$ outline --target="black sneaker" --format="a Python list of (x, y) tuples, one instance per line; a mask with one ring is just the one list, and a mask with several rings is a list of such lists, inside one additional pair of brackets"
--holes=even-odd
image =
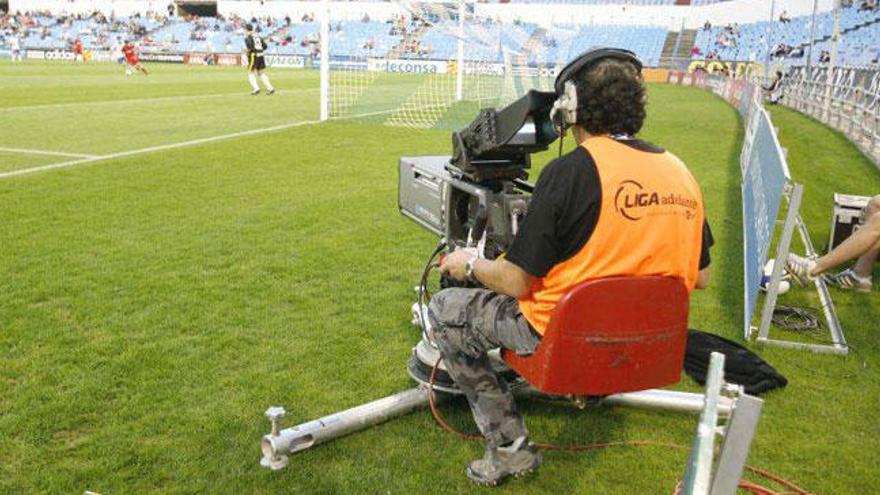
[(272, 89), (267, 90), (267, 96), (270, 96), (274, 94), (275, 93), (275, 89), (274, 88)]
[(250, 93), (253, 96), (259, 95), (261, 91), (258, 89), (254, 90)]
[(473, 461), (468, 465), (466, 472), (469, 479), (477, 484), (487, 486), (496, 486), (510, 476), (519, 477), (534, 473), (542, 463), (542, 456), (537, 446), (527, 437), (520, 437), (509, 446), (493, 448), (487, 446), (485, 456), (481, 459)]
[(872, 281), (871, 277), (859, 277), (852, 269), (848, 269), (836, 274), (822, 274), (823, 280), (828, 284), (833, 285), (845, 290), (855, 290), (859, 292), (871, 292), (872, 288)]

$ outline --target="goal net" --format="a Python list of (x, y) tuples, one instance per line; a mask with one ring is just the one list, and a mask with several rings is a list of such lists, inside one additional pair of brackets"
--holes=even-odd
[(472, 2), (397, 2), (386, 19), (371, 19), (366, 15), (360, 20), (334, 21), (332, 11), (328, 17), (329, 67), (320, 80), (326, 92), (327, 114), (330, 118), (360, 116), (386, 125), (415, 128), (458, 128), (470, 122), (481, 108), (504, 106), (532, 89), (551, 90), (556, 72), (567, 59), (570, 40), (577, 31), (560, 28), (550, 30), (519, 21), (507, 23), (476, 13)]

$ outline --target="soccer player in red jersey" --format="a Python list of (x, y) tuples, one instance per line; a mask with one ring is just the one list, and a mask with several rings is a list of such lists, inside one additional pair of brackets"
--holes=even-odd
[(141, 72), (145, 75), (148, 75), (148, 72), (139, 62), (137, 50), (134, 44), (130, 41), (126, 40), (122, 48), (122, 51), (125, 57), (127, 63), (130, 69), (135, 69)]
[(80, 38), (76, 38), (73, 44), (73, 48), (74, 54), (73, 63), (77, 63), (76, 62), (78, 58), (82, 58), (84, 64), (86, 61), (83, 51), (83, 44)]

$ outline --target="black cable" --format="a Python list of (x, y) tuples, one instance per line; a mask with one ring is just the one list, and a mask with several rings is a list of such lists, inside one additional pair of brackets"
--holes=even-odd
[(813, 331), (821, 329), (823, 325), (817, 314), (816, 309), (780, 305), (773, 310), (772, 323), (784, 329), (795, 331)]
[(418, 289), (419, 291), (418, 300), (420, 312), (420, 318), (424, 313), (424, 309), (426, 302), (428, 299), (427, 279), (431, 270), (436, 264), (433, 263), (434, 259), (442, 250), (446, 248), (447, 244), (445, 240), (441, 240), (429, 257), (424, 268)]
[[(782, 328), (802, 335), (813, 343), (825, 345), (843, 346), (855, 355), (861, 355), (850, 344), (818, 338), (816, 332), (823, 327), (823, 322), (818, 316), (818, 311), (813, 308), (792, 307), (780, 305), (774, 309), (772, 323)], [(861, 363), (859, 370), (840, 374), (828, 373), (816, 370), (780, 356), (781, 360), (795, 367), (814, 375), (832, 379), (845, 379), (854, 377), (863, 372), (867, 367), (867, 361), (860, 357)]]

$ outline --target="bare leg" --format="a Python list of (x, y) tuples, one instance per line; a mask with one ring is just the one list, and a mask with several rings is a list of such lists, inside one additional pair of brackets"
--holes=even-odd
[[(880, 255), (880, 242), (866, 253), (859, 257), (852, 270), (860, 277), (870, 277), (872, 273), (874, 264)], [(870, 218), (874, 216), (880, 215), (880, 195), (873, 197), (866, 210), (866, 217)]]
[[(865, 270), (857, 272), (860, 276), (863, 273), (870, 275), (872, 266), (880, 249), (880, 213), (875, 213), (866, 219), (865, 225), (829, 253), (816, 260), (816, 266), (809, 272), (812, 277), (841, 265), (854, 258), (859, 258), (859, 270)], [(869, 267), (866, 271), (864, 266)]]

